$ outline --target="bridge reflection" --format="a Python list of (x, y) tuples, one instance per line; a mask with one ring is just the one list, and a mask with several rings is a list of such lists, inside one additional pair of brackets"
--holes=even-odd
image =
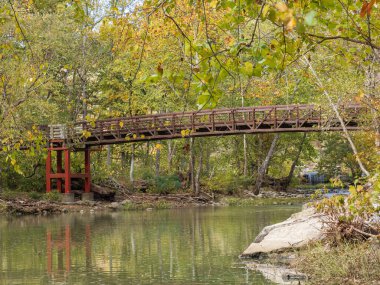
[(65, 280), (70, 272), (72, 264), (71, 252), (75, 248), (79, 249), (83, 248), (83, 242), (85, 249), (85, 260), (86, 268), (91, 268), (91, 227), (89, 223), (85, 225), (85, 237), (84, 241), (79, 241), (73, 240), (72, 235), (71, 224), (67, 224), (62, 226), (57, 230), (52, 231), (51, 229), (46, 229), (46, 261), (47, 259), (46, 268), (49, 277), (56, 281), (61, 281)]

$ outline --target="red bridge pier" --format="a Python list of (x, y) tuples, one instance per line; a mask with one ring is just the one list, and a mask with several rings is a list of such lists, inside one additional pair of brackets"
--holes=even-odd
[[(84, 190), (82, 194), (82, 200), (93, 200), (93, 194), (91, 191), (91, 178), (90, 155), (90, 147), (86, 146), (81, 149), (72, 149), (65, 145), (65, 143), (61, 141), (50, 141), (46, 161), (46, 192), (48, 193), (52, 191), (52, 180), (56, 178), (57, 191), (64, 194), (63, 199), (64, 202), (74, 202), (74, 193), (71, 192), (71, 183), (73, 178), (84, 179)], [(71, 152), (75, 152), (84, 151), (84, 173), (71, 173)], [(54, 173), (52, 162), (52, 155), (54, 151), (56, 154), (56, 170)]]

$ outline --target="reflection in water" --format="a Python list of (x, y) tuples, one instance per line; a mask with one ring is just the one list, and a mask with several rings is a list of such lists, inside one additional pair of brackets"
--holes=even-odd
[[(79, 245), (71, 242), (71, 228), (70, 224), (66, 224), (57, 231), (55, 231), (55, 235), (53, 236), (51, 228), (46, 229), (46, 244), (47, 266), (47, 272), (51, 280), (58, 281), (62, 281), (66, 280), (67, 275), (70, 271), (71, 265), (71, 247), (75, 247)], [(91, 228), (90, 224), (85, 224), (85, 239), (84, 243), (85, 247), (85, 268), (91, 268)]]
[(293, 206), (277, 207), (236, 208), (203, 208), (168, 210), (145, 212), (130, 212), (75, 215), (66, 215), (54, 217), (26, 217), (9, 219), (0, 218), (0, 284), (176, 284), (272, 284), (259, 273), (245, 270), (237, 258), (263, 226), (280, 221), (299, 209)]

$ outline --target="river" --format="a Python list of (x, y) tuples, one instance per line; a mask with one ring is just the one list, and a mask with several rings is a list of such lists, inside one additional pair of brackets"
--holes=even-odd
[(300, 210), (300, 206), (274, 206), (236, 207), (211, 207), (163, 210), (72, 214), (53, 216), (0, 217), (0, 284), (157, 284), (273, 284), (257, 272), (246, 270), (237, 257), (245, 249), (264, 226), (281, 221)]

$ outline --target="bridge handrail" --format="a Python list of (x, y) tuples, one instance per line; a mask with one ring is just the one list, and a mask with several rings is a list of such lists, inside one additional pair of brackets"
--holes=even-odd
[[(100, 134), (117, 130), (119, 131), (129, 129), (135, 131), (158, 128), (159, 127), (181, 127), (194, 128), (195, 124), (203, 124), (202, 120), (208, 117), (208, 123), (217, 124), (226, 122), (225, 117), (217, 117), (228, 115), (228, 120), (234, 122), (236, 118), (239, 119), (249, 120), (245, 117), (254, 117), (262, 115), (262, 121), (270, 120), (281, 121), (284, 117), (278, 117), (278, 112), (285, 111), (290, 111), (296, 113), (289, 113), (297, 116), (293, 119), (299, 120), (308, 117), (310, 120), (314, 115), (316, 119), (322, 120), (322, 109), (319, 105), (311, 104), (293, 104), (289, 105), (253, 106), (247, 107), (227, 108), (223, 108), (211, 110), (206, 110), (178, 112), (159, 114), (153, 114), (112, 118), (96, 120), (95, 122), (83, 121), (76, 122), (71, 125), (60, 125), (62, 129), (60, 132), (55, 129), (56, 133), (65, 134), (65, 138), (74, 139), (82, 136), (84, 131), (88, 131), (92, 133)], [(367, 108), (359, 104), (347, 104), (341, 108), (346, 110)], [(56, 137), (54, 132), (50, 129), (50, 139), (55, 139), (62, 138), (62, 135)], [(57, 128), (57, 125), (51, 125), (49, 128)]]

